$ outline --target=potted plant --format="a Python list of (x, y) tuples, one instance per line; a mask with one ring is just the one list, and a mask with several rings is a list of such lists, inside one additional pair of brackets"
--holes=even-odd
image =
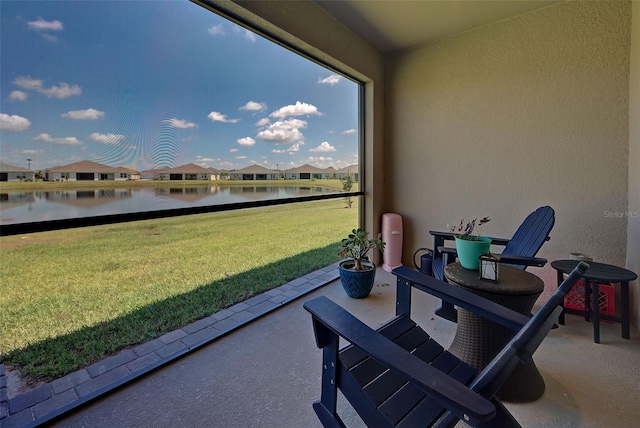
[(381, 238), (381, 234), (375, 239), (368, 238), (369, 233), (361, 229), (353, 229), (351, 234), (341, 242), (342, 247), (339, 256), (348, 258), (339, 264), (339, 269), (341, 282), (345, 291), (349, 297), (356, 298), (363, 298), (368, 296), (373, 286), (376, 269), (375, 265), (368, 259), (367, 254), (372, 248), (378, 248), (382, 253), (386, 244)]
[[(459, 261), (464, 268), (472, 270), (479, 270), (479, 262), (478, 257), (484, 254), (488, 254), (490, 249), (491, 239), (480, 235), (480, 230), (483, 225), (490, 221), (490, 218), (484, 217), (478, 221), (474, 219), (465, 224), (464, 218), (458, 225), (451, 228), (450, 231), (456, 234), (455, 236), (456, 248)], [(473, 233), (477, 228), (477, 234)]]

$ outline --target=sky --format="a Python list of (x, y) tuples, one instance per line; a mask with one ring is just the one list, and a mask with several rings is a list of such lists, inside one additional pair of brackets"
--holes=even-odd
[(255, 163), (265, 167), (283, 170), (305, 164), (338, 168), (358, 163), (358, 84), (186, 0), (150, 1), (136, 0), (114, 1), (27, 1), (0, 0), (0, 158), (3, 163), (39, 170), (86, 160), (138, 170), (179, 166), (189, 163), (226, 170), (239, 169)]

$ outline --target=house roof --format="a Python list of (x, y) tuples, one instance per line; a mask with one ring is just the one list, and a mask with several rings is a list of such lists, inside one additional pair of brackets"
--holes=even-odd
[(256, 164), (252, 164), (252, 165), (246, 167), (238, 170), (233, 171), (230, 173), (237, 174), (256, 174), (273, 173), (274, 171)]
[(335, 172), (340, 173), (351, 173), (353, 174), (358, 172), (358, 164), (354, 164), (340, 169), (337, 171)]
[(207, 168), (191, 163), (171, 168), (163, 168), (147, 170), (142, 172), (142, 174), (148, 174), (171, 173), (194, 174), (207, 174), (216, 173), (216, 171), (209, 168)]
[(286, 170), (285, 172), (288, 173), (327, 173), (328, 171), (319, 168), (308, 164), (304, 164), (304, 165)]
[(138, 173), (138, 171), (123, 167), (115, 167), (91, 161), (86, 160), (67, 165), (49, 168), (46, 170), (49, 172), (83, 172), (106, 173)]
[(33, 172), (32, 170), (25, 168), (5, 163), (0, 163), (0, 172)]

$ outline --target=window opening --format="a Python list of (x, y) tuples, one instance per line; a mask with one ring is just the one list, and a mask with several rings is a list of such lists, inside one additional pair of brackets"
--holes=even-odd
[[(28, 192), (28, 188), (10, 188), (13, 181), (32, 181), (48, 187), (24, 198), (33, 200), (28, 208), (2, 203), (1, 235), (182, 215), (260, 206), (259, 201), (181, 200), (167, 208), (166, 193), (156, 188), (161, 181), (274, 181), (286, 188), (288, 180), (337, 180), (359, 167), (360, 137), (360, 83), (287, 48), (282, 41), (273, 42), (193, 2), (161, 2), (151, 8), (147, 2), (26, 1), (1, 3), (3, 21), (0, 31), (0, 91), (8, 96), (0, 100), (0, 115), (3, 146), (0, 179), (3, 199), (16, 199), (11, 194)], [(66, 214), (46, 206), (54, 192), (76, 191), (64, 187), (83, 182), (97, 186), (116, 185), (133, 199), (126, 204), (121, 200), (101, 201), (100, 215), (87, 204), (70, 208)], [(319, 199), (343, 197), (339, 184), (332, 188), (320, 183), (312, 195), (287, 189), (286, 197), (263, 195), (278, 199), (277, 204), (292, 203), (296, 197)], [(138, 203), (138, 187), (154, 188), (152, 199)], [(352, 196), (362, 195), (362, 185)]]

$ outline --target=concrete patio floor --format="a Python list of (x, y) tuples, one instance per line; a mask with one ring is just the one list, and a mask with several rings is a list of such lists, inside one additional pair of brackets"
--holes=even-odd
[[(321, 351), (315, 347), (310, 315), (301, 307), (305, 300), (324, 294), (374, 327), (394, 315), (395, 277), (379, 268), (374, 289), (368, 298), (360, 300), (348, 298), (336, 280), (244, 326), (206, 346), (54, 422), (53, 427), (158, 427), (173, 426), (196, 427), (315, 427), (320, 425), (311, 407), (320, 393)], [(619, 324), (601, 323), (601, 345), (593, 342), (591, 325), (578, 316), (567, 315), (566, 325), (551, 331), (533, 358), (546, 382), (545, 395), (535, 403), (506, 405), (524, 427), (629, 427), (638, 425), (640, 394), (640, 333), (632, 327), (631, 340), (621, 339)], [(430, 296), (414, 292), (414, 319), (446, 347), (454, 337), (455, 325), (432, 315), (438, 301)], [(363, 426), (362, 421), (342, 402), (339, 407), (348, 426)]]

